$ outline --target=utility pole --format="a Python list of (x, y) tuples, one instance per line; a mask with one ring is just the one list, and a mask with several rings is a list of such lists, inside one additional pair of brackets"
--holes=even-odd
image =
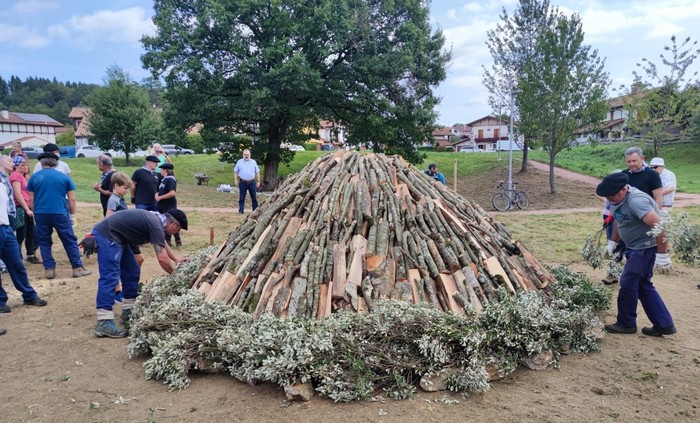
[(516, 92), (514, 89), (510, 94), (510, 111), (509, 134), (509, 162), (508, 185), (508, 190), (513, 190), (512, 175), (512, 171), (513, 149), (513, 105), (514, 101), (513, 97)]

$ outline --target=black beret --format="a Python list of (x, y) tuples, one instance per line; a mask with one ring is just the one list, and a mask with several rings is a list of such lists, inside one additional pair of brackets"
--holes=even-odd
[(171, 215), (175, 220), (177, 220), (180, 225), (182, 229), (187, 230), (188, 228), (188, 220), (184, 212), (178, 209), (174, 208), (167, 211), (167, 214)]
[(596, 195), (603, 197), (612, 196), (616, 194), (621, 190), (628, 184), (629, 180), (627, 173), (617, 172), (606, 176), (596, 188)]
[(156, 156), (152, 155), (147, 155), (145, 159), (147, 161), (158, 163), (161, 161)]
[(41, 154), (36, 158), (39, 160), (46, 159), (50, 159), (59, 160), (59, 157), (54, 154), (47, 152)]
[(49, 143), (43, 146), (43, 150), (44, 152), (48, 152), (59, 151), (59, 147), (55, 144), (53, 143)]
[(167, 169), (172, 170), (174, 169), (174, 165), (170, 163), (165, 163), (159, 166), (161, 167), (159, 168), (163, 169)]

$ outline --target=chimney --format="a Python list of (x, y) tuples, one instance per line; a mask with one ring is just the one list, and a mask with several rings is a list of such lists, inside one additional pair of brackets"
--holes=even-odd
[(8, 118), (9, 120), (9, 113), (7, 109), (8, 108), (3, 108), (2, 111), (2, 118), (7, 120)]

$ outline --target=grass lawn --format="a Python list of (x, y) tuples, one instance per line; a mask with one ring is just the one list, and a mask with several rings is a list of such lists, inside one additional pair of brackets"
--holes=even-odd
[[(624, 150), (636, 144), (628, 143), (593, 146), (582, 146), (563, 151), (558, 154), (555, 160), (557, 166), (577, 172), (602, 178), (617, 169), (626, 169), (626, 163), (624, 159)], [(700, 193), (700, 147), (700, 143), (664, 145), (659, 156), (664, 158), (667, 168), (675, 173), (677, 180), (677, 188), (679, 192), (694, 193)], [(546, 152), (539, 150), (534, 150), (529, 153), (530, 158), (547, 163), (549, 159)], [(650, 146), (644, 145), (638, 145), (645, 153), (645, 157), (648, 162), (653, 156), (653, 152)]]

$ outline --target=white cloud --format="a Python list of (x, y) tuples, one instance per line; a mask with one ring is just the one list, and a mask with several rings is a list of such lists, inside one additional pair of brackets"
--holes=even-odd
[(0, 23), (0, 38), (5, 45), (12, 45), (23, 48), (34, 49), (44, 47), (49, 44), (50, 40), (42, 34), (39, 33), (37, 29), (33, 29), (25, 26), (20, 26), (8, 25)]
[(155, 32), (149, 15), (144, 9), (137, 7), (127, 9), (119, 10), (101, 10), (89, 15), (74, 15), (67, 22), (49, 27), (48, 32), (50, 36), (66, 39), (77, 47), (89, 49), (105, 43), (117, 43), (138, 44), (143, 35), (151, 35)]
[(15, 12), (25, 14), (40, 12), (47, 10), (53, 9), (58, 7), (59, 5), (57, 0), (23, 0), (16, 3), (13, 8)]
[(669, 23), (661, 23), (651, 28), (647, 35), (647, 38), (661, 38), (670, 39), (671, 36), (681, 33), (685, 28), (681, 26)]

